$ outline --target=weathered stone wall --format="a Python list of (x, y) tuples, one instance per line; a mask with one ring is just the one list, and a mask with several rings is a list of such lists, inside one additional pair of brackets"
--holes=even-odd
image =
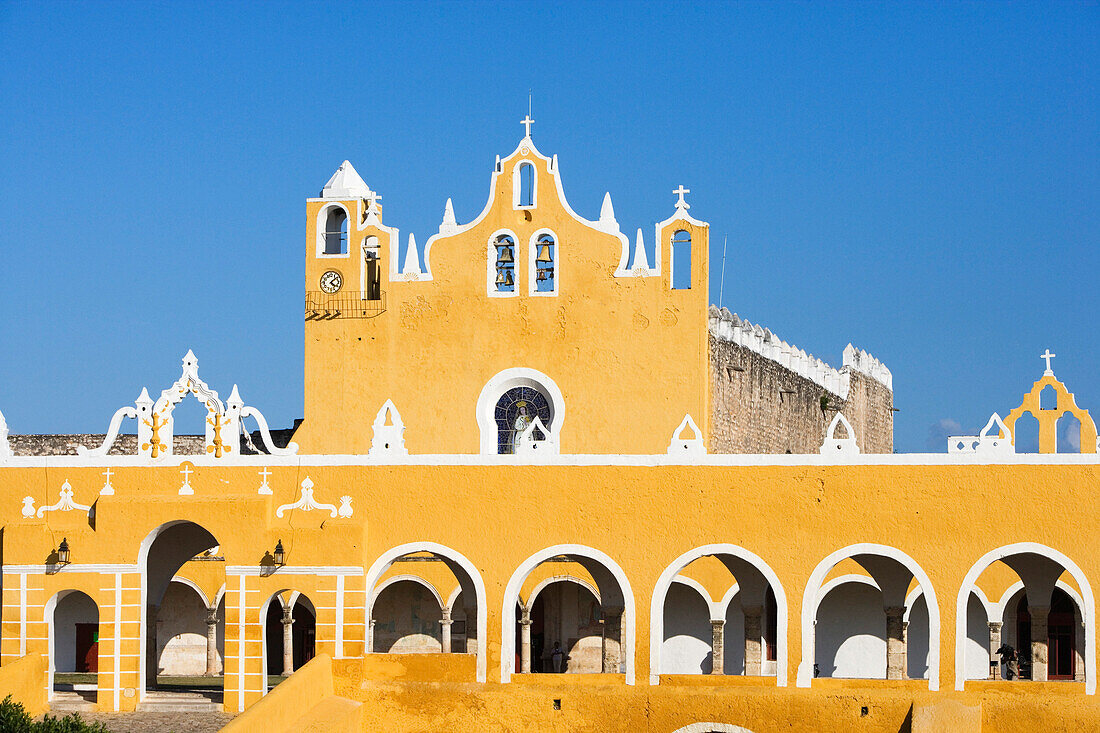
[[(9, 445), (14, 456), (77, 455), (77, 446), (84, 446), (90, 449), (99, 447), (105, 438), (105, 434), (50, 434), (36, 435), (8, 435)], [(173, 452), (177, 455), (204, 455), (204, 435), (174, 435), (173, 440)], [(119, 434), (108, 452), (109, 455), (137, 455), (137, 436), (133, 434)], [(278, 448), (286, 448), (301, 421), (296, 419), (294, 428), (271, 430), (272, 441)], [(241, 442), (242, 455), (266, 453), (259, 431), (248, 434), (256, 451), (251, 450), (243, 435)]]
[(886, 453), (893, 451), (892, 431), (893, 425), (892, 390), (874, 378), (851, 367), (832, 372), (838, 383), (848, 385), (847, 399), (770, 358), (742, 345), (716, 336), (713, 328), (709, 336), (711, 391), (711, 423), (708, 450), (713, 453), (818, 453), (829, 423), (839, 410), (852, 423), (861, 452)]

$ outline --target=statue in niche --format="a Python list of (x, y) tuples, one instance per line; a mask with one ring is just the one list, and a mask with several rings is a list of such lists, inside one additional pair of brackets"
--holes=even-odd
[(533, 421), (533, 417), (528, 414), (526, 402), (517, 402), (518, 413), (513, 426), (514, 431), (512, 440), (513, 452), (516, 446), (521, 439), (524, 432), (530, 425)]

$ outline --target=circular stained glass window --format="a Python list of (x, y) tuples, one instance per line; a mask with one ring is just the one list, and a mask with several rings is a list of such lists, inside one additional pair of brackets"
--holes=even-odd
[[(498, 430), (498, 454), (510, 454), (515, 452), (515, 443), (535, 418), (539, 418), (544, 426), (551, 428), (551, 414), (548, 398), (536, 388), (524, 386), (510, 389), (501, 396), (496, 405), (494, 415)], [(546, 436), (540, 431), (536, 430), (533, 436), (536, 440), (543, 440)]]

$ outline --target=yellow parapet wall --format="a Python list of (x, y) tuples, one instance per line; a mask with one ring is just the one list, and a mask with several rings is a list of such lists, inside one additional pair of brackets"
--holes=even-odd
[(258, 702), (222, 729), (229, 733), (276, 733), (280, 731), (324, 731), (328, 733), (352, 732), (360, 730), (362, 715), (362, 704), (335, 695), (332, 668), (332, 658), (325, 654), (320, 654), (302, 667)]
[(30, 715), (37, 716), (49, 709), (46, 690), (47, 669), (48, 665), (47, 656), (40, 654), (30, 654), (0, 668), (0, 700), (11, 694), (14, 701), (22, 704)]

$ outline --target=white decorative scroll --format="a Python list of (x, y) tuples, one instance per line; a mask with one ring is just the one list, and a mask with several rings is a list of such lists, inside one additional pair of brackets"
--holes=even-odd
[(267, 450), (270, 455), (283, 456), (296, 455), (299, 449), (298, 445), (293, 442), (288, 443), (287, 448), (279, 448), (275, 446), (271, 436), (267, 421), (257, 408), (245, 406), (240, 409), (240, 418), (253, 417), (257, 422), (259, 426), (262, 441)]
[[(525, 428), (516, 441), (514, 448), (516, 454), (528, 456), (537, 455), (555, 455), (559, 453), (559, 445), (558, 436), (543, 424), (540, 417), (536, 416), (531, 423)], [(545, 437), (542, 439), (535, 439), (536, 431)]]
[(9, 431), (7, 424), (2, 412), (0, 412), (0, 460), (13, 456), (11, 451), (8, 439)]
[[(313, 481), (307, 476), (301, 484), (301, 496), (297, 502), (290, 504), (281, 505), (276, 509), (275, 514), (277, 518), (282, 518), (286, 510), (300, 509), (307, 512), (315, 509), (322, 510), (328, 510), (333, 518), (338, 517), (338, 511), (336, 505), (320, 503), (315, 500), (313, 494)], [(351, 511), (349, 498), (348, 507), (348, 511)]]
[(1011, 435), (998, 413), (994, 412), (985, 426), (978, 436), (950, 436), (947, 440), (948, 453), (955, 454), (1003, 455), (1013, 455), (1015, 451)]
[[(852, 426), (842, 413), (838, 412), (828, 426), (827, 435), (820, 450), (821, 455), (854, 455), (859, 453), (859, 449)], [(835, 438), (838, 425), (843, 425), (847, 433), (847, 438)]]
[(391, 400), (387, 400), (377, 414), (373, 424), (373, 432), (372, 445), (368, 452), (370, 456), (385, 455), (409, 455), (405, 447), (403, 435), (405, 428), (401, 416)]
[[(706, 456), (707, 451), (700, 430), (690, 415), (686, 415), (674, 432), (667, 450), (668, 455)], [(690, 430), (691, 437), (683, 437), (685, 430)]]
[(22, 516), (26, 518), (34, 517), (35, 513), (34, 505), (35, 501), (33, 497), (27, 496), (23, 498)]
[[(80, 510), (86, 512), (90, 511), (91, 507), (74, 503), (73, 497), (73, 489), (66, 479), (61, 488), (59, 501), (55, 504), (51, 506), (44, 506), (39, 508), (36, 513), (37, 518), (42, 518), (44, 513), (52, 511), (66, 511)], [(26, 499), (24, 499), (26, 509)]]
[[(109, 450), (116, 440), (124, 418), (139, 418), (140, 411), (134, 407), (125, 406), (118, 409), (111, 419), (108, 431), (103, 442), (99, 447), (90, 449), (81, 445), (76, 447), (78, 455), (97, 456), (107, 455)], [(143, 397), (148, 398), (147, 390), (143, 389), (139, 400)], [(148, 404), (151, 406), (151, 399)]]

